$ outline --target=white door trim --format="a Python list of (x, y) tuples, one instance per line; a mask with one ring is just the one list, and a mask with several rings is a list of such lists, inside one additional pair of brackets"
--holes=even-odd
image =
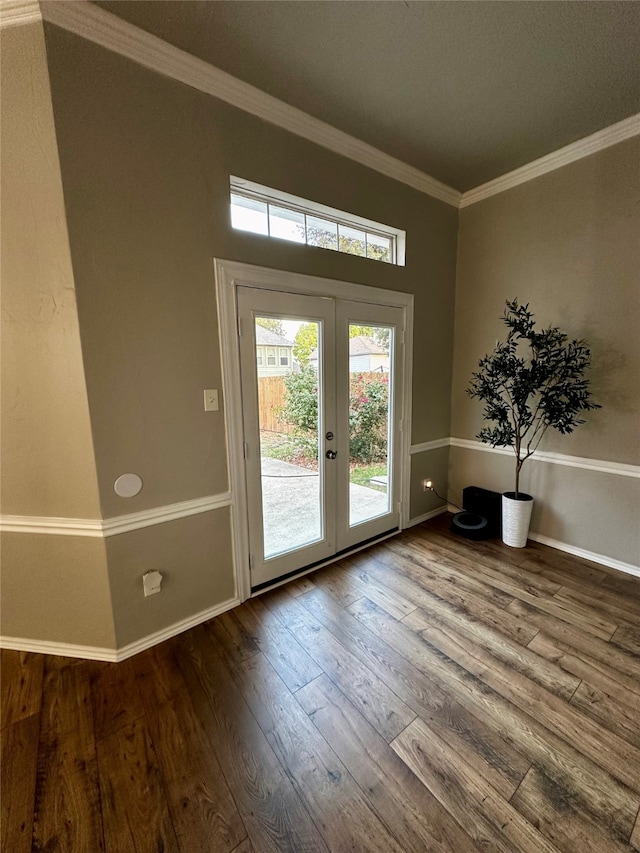
[(218, 310), (218, 327), (221, 350), (225, 424), (232, 510), (233, 552), (236, 587), (240, 602), (251, 596), (247, 510), (247, 495), (244, 466), (243, 424), (238, 336), (237, 287), (242, 286), (292, 292), (303, 294), (387, 305), (403, 309), (405, 318), (404, 363), (399, 367), (403, 375), (404, 396), (401, 417), (400, 462), (401, 490), (400, 529), (407, 525), (410, 515), (410, 450), (413, 302), (413, 295), (330, 279), (277, 270), (224, 259), (214, 259), (215, 278)]

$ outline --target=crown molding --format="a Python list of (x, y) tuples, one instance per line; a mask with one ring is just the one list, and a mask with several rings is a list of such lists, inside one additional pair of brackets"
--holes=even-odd
[(0, 5), (0, 28), (3, 29), (8, 27), (41, 21), (42, 17), (39, 4), (36, 0), (1, 0)]
[(257, 117), (328, 149), (457, 208), (462, 194), (415, 168), (248, 84), (84, 0), (43, 0), (40, 5), (45, 20), (157, 72), (224, 101)]
[(228, 74), (151, 34), (84, 0), (0, 0), (0, 28), (45, 20), (156, 72), (217, 98), (231, 105), (456, 208), (466, 207), (640, 134), (640, 114), (632, 116), (463, 194), (423, 172), (328, 124)]
[(464, 208), (473, 204), (550, 172), (640, 134), (640, 113), (639, 113), (573, 143), (498, 178), (481, 185), (463, 194), (459, 206)]

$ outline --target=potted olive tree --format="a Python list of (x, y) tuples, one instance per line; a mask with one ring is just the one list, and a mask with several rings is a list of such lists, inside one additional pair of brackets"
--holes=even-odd
[(570, 433), (585, 420), (578, 416), (583, 411), (600, 408), (592, 399), (585, 373), (590, 367), (590, 351), (583, 340), (571, 340), (556, 327), (536, 331), (533, 316), (528, 304), (519, 305), (517, 300), (508, 301), (502, 318), (508, 329), (506, 341), (497, 343), (493, 352), (479, 360), (479, 371), (473, 374), (468, 394), (485, 402), (483, 417), (492, 424), (484, 427), (476, 436), (482, 441), (496, 447), (511, 447), (515, 455), (515, 489), (502, 495), (503, 542), (514, 547), (525, 547), (534, 499), (520, 490), (520, 475), (523, 464), (533, 455), (549, 426), (563, 434)]

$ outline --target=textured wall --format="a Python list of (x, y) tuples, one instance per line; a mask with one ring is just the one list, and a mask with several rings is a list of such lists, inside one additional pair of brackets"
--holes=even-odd
[(94, 518), (100, 513), (72, 272), (42, 28), (38, 23), (2, 31), (2, 364), (3, 513), (19, 515), (85, 517)]
[[(81, 335), (102, 508), (106, 518), (227, 491), (228, 482), (223, 411), (206, 414), (202, 408), (202, 388), (222, 388), (213, 269), (214, 256), (415, 294), (416, 323), (413, 442), (446, 437), (449, 427), (457, 210), (205, 95), (145, 69), (55, 27), (46, 25), (47, 49), (80, 321)], [(119, 645), (230, 598), (232, 588), (229, 524), (224, 510), (203, 516), (201, 524), (165, 524), (114, 537), (106, 542)], [(231, 231), (229, 212), (229, 174), (237, 175), (407, 230), (406, 267), (395, 267), (324, 250)], [(157, 566), (161, 555), (171, 581), (162, 595), (144, 601), (139, 591), (140, 574)], [(113, 493), (113, 479), (127, 470), (141, 475), (145, 485), (139, 496), (125, 501)]]
[[(2, 509), (5, 515), (93, 518), (101, 516), (73, 280), (51, 102), (42, 24), (33, 24), (2, 30)], [(115, 640), (104, 544), (101, 540), (28, 533), (2, 535), (2, 632), (4, 636), (113, 648)]]
[[(477, 362), (503, 335), (504, 325), (499, 319), (507, 297), (530, 303), (541, 326), (558, 325), (575, 337), (588, 339), (593, 351), (591, 377), (594, 395), (604, 408), (586, 414), (587, 422), (569, 436), (548, 432), (540, 449), (563, 454), (632, 465), (640, 465), (640, 336), (637, 329), (640, 312), (640, 139), (634, 138), (462, 210), (460, 217), (452, 405), (452, 436), (473, 440), (482, 425), (482, 405), (463, 393)], [(541, 503), (534, 515), (533, 529), (552, 538), (633, 564), (640, 562), (640, 544), (637, 530), (638, 480), (530, 461), (525, 468), (524, 485)], [(451, 497), (458, 501), (461, 489), (484, 471), (485, 480), (476, 484), (506, 490), (512, 487), (512, 466), (496, 455), (451, 448)]]

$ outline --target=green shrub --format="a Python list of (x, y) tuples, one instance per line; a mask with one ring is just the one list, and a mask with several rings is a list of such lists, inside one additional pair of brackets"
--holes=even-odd
[(349, 418), (350, 440), (350, 456), (352, 461), (371, 462), (384, 460), (387, 455), (387, 428), (389, 389), (389, 380), (386, 374), (352, 374), (350, 384), (350, 401)]
[[(368, 463), (387, 459), (387, 423), (389, 392), (389, 379), (387, 374), (351, 374), (349, 420), (351, 461)], [(317, 458), (318, 389), (317, 384), (317, 375), (312, 367), (305, 367), (299, 372), (285, 377), (286, 398), (282, 413), (283, 418), (295, 427), (294, 436), (299, 447), (311, 458)]]

